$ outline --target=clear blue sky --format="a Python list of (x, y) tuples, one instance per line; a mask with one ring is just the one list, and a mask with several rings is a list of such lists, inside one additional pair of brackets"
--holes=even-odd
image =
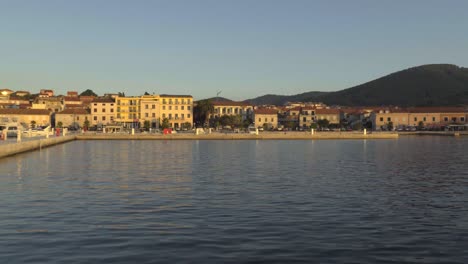
[(99, 94), (123, 91), (129, 95), (139, 95), (145, 92), (156, 93), (191, 94), (197, 99), (215, 96), (216, 91), (222, 90), (221, 96), (237, 100), (250, 98), (270, 93), (287, 95), (310, 91), (333, 91), (351, 87), (401, 69), (428, 63), (449, 63), (468, 67), (468, 1), (411, 0), (362, 0), (342, 1), (286, 0), (180, 0), (150, 1), (86, 0), (74, 1), (0, 0), (0, 88), (36, 91), (42, 88), (51, 88), (62, 94), (69, 90), (83, 91), (90, 88)]

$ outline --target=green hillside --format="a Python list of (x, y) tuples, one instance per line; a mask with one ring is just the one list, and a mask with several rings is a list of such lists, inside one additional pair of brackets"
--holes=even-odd
[(312, 92), (290, 96), (270, 95), (266, 95), (245, 101), (255, 104), (274, 104), (281, 105), (288, 101), (319, 101), (331, 105), (362, 106), (394, 105), (405, 106), (427, 106), (468, 105), (468, 69), (454, 65), (446, 64), (432, 64), (406, 69), (354, 87), (339, 91), (326, 93), (320, 92)]

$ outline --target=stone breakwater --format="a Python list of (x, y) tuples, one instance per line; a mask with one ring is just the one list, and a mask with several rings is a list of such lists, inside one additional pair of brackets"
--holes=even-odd
[(2, 145), (0, 147), (0, 158), (1, 158), (21, 153), (34, 150), (43, 148), (59, 144), (71, 141), (76, 139), (76, 136), (71, 135), (69, 136), (52, 137), (47, 139), (43, 138), (35, 140), (25, 141), (17, 143), (13, 143)]
[(394, 139), (398, 138), (398, 133), (374, 133), (365, 135), (361, 133), (343, 132), (320, 132), (312, 135), (310, 132), (274, 132), (260, 133), (259, 135), (242, 133), (217, 133), (197, 135), (193, 134), (185, 133), (167, 135), (157, 134), (137, 134), (133, 135), (129, 134), (99, 133), (88, 133), (48, 138), (44, 138), (16, 143), (5, 144), (0, 146), (0, 158), (6, 157), (25, 152), (39, 149), (75, 140), (328, 140), (351, 139)]

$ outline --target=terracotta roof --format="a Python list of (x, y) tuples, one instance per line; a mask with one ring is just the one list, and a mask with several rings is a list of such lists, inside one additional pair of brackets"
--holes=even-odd
[(65, 96), (64, 95), (63, 100), (68, 101), (81, 101), (80, 98), (71, 96)]
[(411, 108), (408, 108), (408, 112), (413, 113), (465, 113), (467, 112), (465, 108), (461, 107), (415, 107)]
[(91, 102), (96, 103), (112, 103), (116, 102), (111, 98), (107, 97), (103, 98), (96, 98)]
[(278, 114), (278, 110), (274, 109), (263, 108), (254, 110), (255, 115), (256, 114), (267, 115), (276, 115)]
[(323, 109), (316, 109), (316, 115), (321, 115), (326, 114), (330, 115), (331, 114), (340, 114), (340, 109), (325, 109), (321, 108)]
[(211, 103), (215, 106), (250, 106), (252, 105), (243, 102), (227, 101), (215, 101)]
[(294, 107), (287, 110), (289, 111), (301, 111), (302, 108), (299, 106)]
[(4, 114), (11, 115), (50, 115), (50, 111), (45, 109), (0, 109), (0, 114), (6, 115)]
[(56, 115), (61, 114), (69, 114), (84, 115), (89, 114), (89, 111), (85, 109), (81, 108), (67, 108), (69, 109), (64, 109), (63, 111), (56, 113)]

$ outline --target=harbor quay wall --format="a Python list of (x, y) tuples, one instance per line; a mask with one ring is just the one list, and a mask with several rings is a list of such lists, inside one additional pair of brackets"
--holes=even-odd
[(137, 134), (133, 135), (129, 134), (103, 134), (105, 133), (81, 134), (76, 136), (76, 140), (309, 140), (332, 139), (396, 139), (399, 135), (396, 133), (374, 133), (365, 135), (362, 133), (347, 133), (327, 132), (323, 132), (312, 134), (309, 132), (285, 133), (276, 133), (260, 133), (259, 135), (242, 133), (220, 133), (204, 134), (198, 135), (185, 133), (164, 135), (160, 134)]
[(52, 137), (47, 139), (43, 138), (35, 140), (25, 141), (21, 142), (2, 145), (0, 147), (0, 158), (6, 157), (25, 152), (43, 148), (63, 143), (75, 140), (77, 136), (73, 135), (68, 136)]
[(133, 135), (129, 134), (101, 133), (85, 133), (74, 135), (70, 135), (57, 137), (45, 138), (1, 145), (0, 146), (0, 158), (10, 156), (21, 153), (35, 150), (75, 140), (324, 140), (357, 139), (396, 139), (399, 135), (396, 133), (373, 133), (365, 135), (362, 133), (353, 133), (345, 132), (341, 133), (333, 132), (323, 132), (312, 134), (309, 132), (285, 133), (276, 133), (260, 133), (259, 135), (242, 133), (220, 133), (204, 134), (198, 135), (185, 133), (165, 135), (159, 134), (137, 134)]

